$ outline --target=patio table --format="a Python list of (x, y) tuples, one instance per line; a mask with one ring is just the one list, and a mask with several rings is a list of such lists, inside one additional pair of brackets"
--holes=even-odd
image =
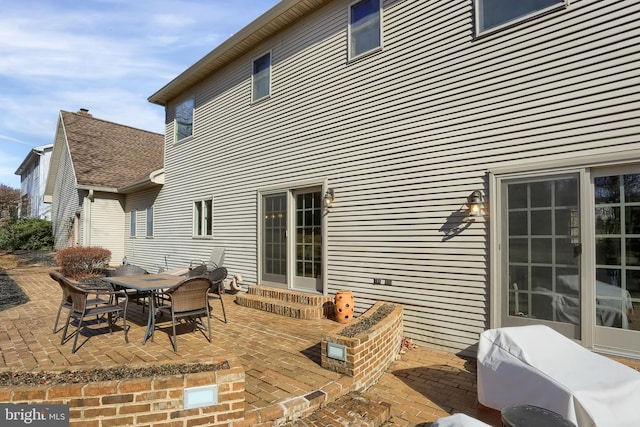
[(158, 291), (170, 288), (181, 282), (185, 277), (168, 274), (147, 274), (143, 275), (106, 277), (101, 280), (140, 292), (149, 292), (149, 304), (147, 328), (142, 343), (144, 345), (150, 336), (153, 341), (153, 336), (155, 328), (155, 298)]

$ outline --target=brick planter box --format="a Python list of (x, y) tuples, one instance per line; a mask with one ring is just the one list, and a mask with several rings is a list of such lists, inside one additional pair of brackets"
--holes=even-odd
[[(245, 401), (245, 374), (243, 368), (230, 363), (229, 369), (177, 375), (95, 382), (84, 384), (67, 384), (32, 386), (0, 386), (0, 402), (10, 403), (51, 404), (69, 404), (70, 425), (88, 427), (132, 425), (152, 425), (161, 426), (168, 425), (204, 425), (229, 425), (236, 421), (244, 421)], [(183, 388), (213, 385), (218, 385), (218, 405), (193, 409), (184, 409)]]
[[(348, 325), (338, 325), (333, 332), (325, 334), (322, 338), (321, 363), (323, 368), (344, 374), (353, 377), (354, 390), (365, 390), (377, 382), (387, 369), (396, 359), (401, 347), (403, 331), (402, 305), (378, 301), (375, 305)], [(358, 329), (357, 322), (365, 322), (367, 318), (375, 316), (377, 310), (387, 305), (393, 306), (391, 311), (365, 330), (352, 337), (340, 335), (348, 328)], [(345, 360), (339, 360), (328, 356), (329, 343), (335, 344), (339, 348), (344, 345)]]

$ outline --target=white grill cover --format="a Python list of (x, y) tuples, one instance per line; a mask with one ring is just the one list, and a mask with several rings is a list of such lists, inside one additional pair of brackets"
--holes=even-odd
[(432, 427), (491, 427), (490, 425), (469, 416), (465, 414), (459, 413), (450, 416), (439, 418), (436, 422), (432, 424)]
[(581, 427), (640, 427), (640, 372), (606, 357), (595, 354), (550, 328), (542, 325), (491, 329), (482, 333), (479, 340), (477, 381), (479, 402), (485, 406), (499, 410), (511, 404), (529, 404), (546, 408), (564, 416)]

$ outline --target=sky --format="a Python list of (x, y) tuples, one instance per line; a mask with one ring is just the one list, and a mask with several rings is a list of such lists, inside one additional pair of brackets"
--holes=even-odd
[(53, 143), (60, 110), (75, 112), (84, 107), (96, 118), (160, 133), (164, 133), (164, 108), (148, 102), (147, 98), (236, 32), (276, 4), (276, 0), (0, 0), (1, 11), (0, 18), (0, 183), (20, 189), (20, 178), (15, 172), (32, 148)]

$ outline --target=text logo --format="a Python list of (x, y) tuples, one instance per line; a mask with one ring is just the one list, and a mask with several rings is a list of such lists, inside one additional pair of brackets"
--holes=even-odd
[(0, 425), (4, 427), (23, 426), (69, 427), (69, 409), (68, 405), (51, 405), (41, 404), (37, 405), (31, 404), (0, 404)]

